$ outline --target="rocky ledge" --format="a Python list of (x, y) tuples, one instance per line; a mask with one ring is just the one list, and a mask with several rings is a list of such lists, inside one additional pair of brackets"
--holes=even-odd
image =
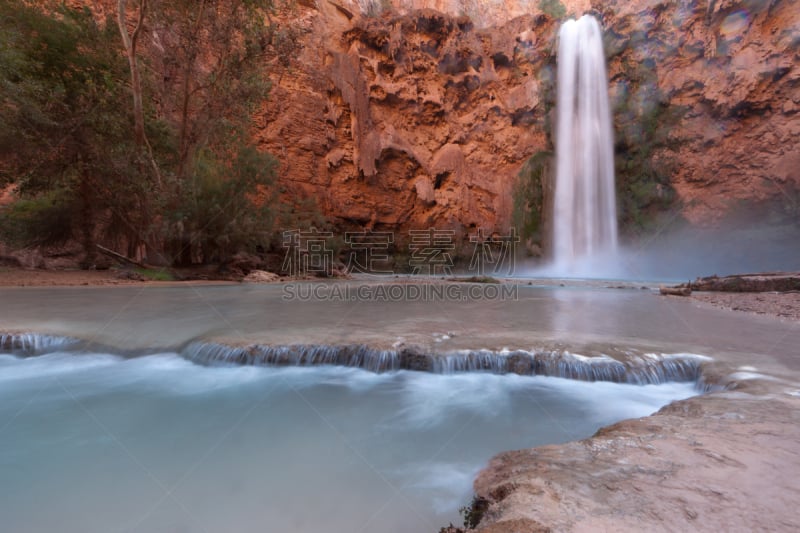
[[(493, 533), (556, 531), (710, 531), (799, 530), (800, 524), (795, 502), (800, 501), (800, 393), (795, 384), (741, 372), (728, 376), (730, 389), (673, 403), (649, 417), (624, 421), (598, 431), (593, 437), (581, 441), (501, 453), (479, 474), (474, 486), (483, 511), (477, 531)], [(457, 532), (458, 528), (446, 528), (442, 531)]]

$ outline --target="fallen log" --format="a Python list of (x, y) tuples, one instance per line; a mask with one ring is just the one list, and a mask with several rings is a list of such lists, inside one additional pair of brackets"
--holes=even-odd
[(674, 287), (660, 286), (659, 290), (661, 295), (682, 296), (690, 296), (692, 291), (690, 287), (685, 285), (679, 285)]
[(97, 249), (102, 253), (106, 255), (124, 263), (130, 264), (141, 268), (146, 269), (151, 268), (145, 264), (140, 262), (118, 253), (103, 246), (99, 244), (96, 244)]

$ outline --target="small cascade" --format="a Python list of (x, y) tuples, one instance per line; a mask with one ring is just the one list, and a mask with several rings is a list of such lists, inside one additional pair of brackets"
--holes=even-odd
[[(692, 354), (628, 354), (623, 361), (604, 355), (588, 357), (562, 350), (462, 350), (440, 353), (413, 346), (397, 349), (382, 349), (363, 344), (347, 344), (341, 345), (319, 344), (268, 345), (258, 344), (235, 346), (212, 342), (196, 341), (190, 343), (178, 352), (181, 357), (202, 366), (311, 366), (332, 365), (358, 368), (377, 373), (402, 370), (447, 374), (478, 372), (556, 377), (584, 381), (601, 381), (644, 385), (672, 382), (697, 382), (699, 391), (707, 391), (719, 388), (703, 379), (702, 366), (709, 358)], [(0, 352), (22, 357), (38, 356), (56, 351), (109, 353), (130, 357), (167, 351), (133, 352), (102, 347), (69, 337), (31, 333), (0, 333)]]
[(235, 347), (214, 343), (195, 342), (188, 345), (182, 352), (182, 356), (195, 363), (206, 365), (219, 365), (290, 366), (305, 366), (334, 365), (360, 368), (375, 372), (381, 372), (400, 369), (398, 352), (390, 350), (379, 350), (361, 344), (345, 345), (281, 345), (277, 346), (255, 345), (244, 347)]
[(76, 339), (68, 337), (48, 335), (33, 333), (0, 333), (0, 353), (9, 353), (14, 355), (27, 356), (39, 355), (43, 353), (51, 352), (57, 350), (68, 349), (77, 345), (79, 341)]
[(634, 356), (624, 362), (605, 356), (587, 357), (563, 351), (487, 350), (465, 350), (440, 354), (409, 347), (399, 350), (382, 350), (359, 344), (347, 345), (266, 345), (232, 346), (215, 343), (196, 342), (187, 346), (180, 354), (188, 360), (205, 365), (305, 366), (332, 365), (355, 367), (374, 372), (409, 370), (445, 374), (472, 372), (549, 376), (585, 381), (603, 381), (644, 385), (671, 382), (700, 382), (702, 365), (706, 358), (690, 354), (676, 356), (651, 354), (639, 357)]

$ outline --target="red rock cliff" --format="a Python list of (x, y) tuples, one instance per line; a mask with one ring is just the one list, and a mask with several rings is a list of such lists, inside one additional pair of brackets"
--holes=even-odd
[(276, 76), (271, 99), (265, 105), (257, 136), (263, 148), (279, 156), (283, 164), (282, 179), (288, 191), (314, 197), (325, 215), (348, 226), (403, 230), (414, 227), (507, 229), (510, 222), (512, 180), (528, 156), (545, 146), (544, 119), (545, 107), (540, 95), (538, 73), (549, 58), (554, 24), (548, 17), (528, 15), (507, 22), (500, 28), (478, 29), (468, 17), (454, 17), (431, 10), (414, 11), (406, 15), (388, 13), (375, 17), (348, 17), (348, 13), (326, 2), (314, 7), (300, 7), (305, 33), (304, 48), (294, 70)]
[[(273, 93), (256, 117), (255, 135), (261, 147), (280, 158), (282, 199), (291, 206), (300, 198), (312, 198), (320, 212), (343, 228), (407, 229), (432, 226), (464, 232), (477, 227), (504, 232), (511, 222), (512, 184), (525, 159), (549, 146), (546, 131), (547, 93), (557, 22), (540, 11), (538, 0), (509, 0), (498, 3), (451, 0), (301, 0), (279, 10), (278, 18), (300, 31), (300, 52), (283, 65), (273, 57), (266, 66), (272, 72)], [(800, 114), (800, 10), (794, 0), (565, 0), (570, 15), (593, 9), (607, 32), (612, 99), (623, 93), (640, 106), (655, 105), (629, 76), (632, 65), (649, 65), (658, 85), (660, 103), (681, 111), (669, 130), (670, 145), (658, 150), (655, 159), (669, 162), (669, 180), (678, 197), (676, 204), (686, 219), (697, 225), (710, 225), (741, 204), (775, 201), (789, 210), (800, 211)], [(96, 11), (114, 2), (89, 2)]]
[(743, 204), (751, 206), (772, 201), (797, 213), (800, 185), (800, 118), (800, 10), (796, 1), (713, 0), (709, 1), (606, 0), (592, 3), (603, 14), (605, 27), (622, 41), (635, 44), (609, 62), (612, 89), (624, 90), (626, 86), (623, 63), (627, 61), (636, 64), (652, 61), (659, 88), (667, 103), (680, 108), (684, 111), (669, 133), (673, 147), (661, 154), (675, 162), (670, 181), (677, 192), (686, 218), (695, 225), (709, 225)]
[[(271, 100), (265, 104), (257, 135), (261, 145), (282, 159), (282, 182), (288, 191), (314, 197), (323, 213), (345, 226), (404, 229), (431, 226), (461, 230), (476, 226), (501, 231), (510, 224), (512, 183), (523, 162), (533, 153), (547, 148), (543, 86), (544, 67), (550, 62), (557, 23), (539, 11), (536, 2), (511, 2), (493, 7), (479, 2), (469, 10), (460, 2), (399, 2), (380, 13), (376, 3), (334, 4), (326, 0), (297, 5), (294, 18), (304, 28), (303, 51), (289, 71), (276, 72)], [(572, 13), (594, 8), (615, 44), (625, 50), (609, 60), (612, 94), (638, 89), (627, 80), (624, 65), (651, 60), (663, 101), (683, 111), (670, 130), (671, 146), (658, 154), (672, 161), (670, 178), (685, 217), (698, 225), (711, 224), (742, 201), (797, 200), (800, 154), (795, 148), (799, 139), (800, 70), (797, 66), (800, 14), (795, 2), (730, 0), (706, 2), (644, 0), (569, 2)], [(451, 13), (412, 9), (431, 5)], [(475, 14), (474, 19), (456, 15), (458, 11)], [(531, 14), (509, 18), (528, 9)]]

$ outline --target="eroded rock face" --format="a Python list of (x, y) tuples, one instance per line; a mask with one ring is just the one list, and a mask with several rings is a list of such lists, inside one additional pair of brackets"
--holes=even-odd
[[(632, 65), (647, 65), (656, 75), (662, 105), (670, 105), (680, 110), (679, 121), (670, 127), (669, 136), (671, 147), (658, 155), (673, 165), (670, 184), (677, 190), (684, 216), (695, 225), (710, 225), (741, 205), (777, 200), (790, 208), (796, 204), (800, 173), (800, 154), (796, 147), (800, 137), (800, 123), (797, 113), (800, 109), (800, 13), (795, 2), (779, 0), (766, 1), (726, 0), (708, 2), (645, 0), (602, 0), (592, 5), (602, 13), (611, 48), (609, 66), (612, 91), (637, 90), (628, 75)], [(653, 98), (643, 97), (640, 105), (657, 105)]]
[[(293, 21), (304, 28), (303, 50), (290, 69), (276, 72), (271, 100), (264, 105), (256, 132), (260, 145), (278, 156), (283, 166), (281, 181), (287, 202), (298, 197), (313, 198), (321, 212), (342, 227), (404, 230), (431, 226), (465, 233), (476, 227), (503, 232), (510, 223), (513, 182), (523, 162), (537, 151), (548, 149), (546, 126), (557, 22), (540, 12), (537, 1), (474, 5), (475, 21), (457, 13), (471, 13), (464, 2), (393, 2), (378, 9), (371, 2), (301, 3), (295, 8)], [(669, 147), (660, 148), (655, 158), (668, 168), (683, 216), (695, 225), (711, 225), (741, 203), (784, 199), (790, 208), (800, 182), (800, 127), (799, 10), (789, 1), (732, 0), (709, 2), (646, 0), (603, 0), (592, 2), (564, 2), (573, 14), (592, 8), (606, 29), (612, 94), (641, 106), (663, 105), (680, 112), (669, 128)], [(657, 97), (647, 92), (631, 74), (633, 66), (649, 68), (657, 84)], [(511, 18), (526, 8), (530, 14)]]
[(478, 227), (502, 232), (510, 224), (513, 179), (528, 156), (546, 147), (544, 102), (539, 93), (539, 76), (550, 60), (554, 22), (546, 16), (525, 16), (506, 23), (502, 28), (480, 30), (466, 17), (452, 17), (433, 10), (348, 19), (347, 14), (330, 5), (305, 9), (306, 41), (295, 71), (276, 78), (271, 100), (265, 104), (257, 136), (262, 147), (280, 157), (284, 167), (281, 178), (289, 196), (313, 197), (325, 215), (344, 226), (403, 231), (412, 228), (454, 229), (459, 233)]
[[(524, 161), (538, 151), (550, 149), (546, 132), (557, 22), (541, 12), (539, 0), (474, 1), (462, 0), (300, 0), (276, 14), (276, 19), (300, 29), (302, 49), (283, 63), (275, 58), (267, 60), (273, 83), (271, 97), (257, 114), (254, 132), (260, 146), (279, 157), (282, 200), (295, 208), (317, 210), (343, 229), (389, 229), (401, 233), (411, 228), (435, 227), (465, 233), (475, 228), (504, 232), (510, 224), (513, 182)], [(564, 0), (568, 14), (579, 15), (589, 10), (601, 19), (605, 31), (612, 98), (626, 98), (638, 111), (660, 104), (678, 112), (675, 122), (667, 125), (669, 146), (658, 148), (654, 159), (668, 174), (681, 214), (694, 225), (711, 226), (743, 204), (774, 201), (796, 214), (800, 196), (800, 14), (793, 0)], [(654, 77), (658, 95), (637, 78), (643, 69)], [(113, 13), (114, 1), (91, 2), (97, 12)]]

